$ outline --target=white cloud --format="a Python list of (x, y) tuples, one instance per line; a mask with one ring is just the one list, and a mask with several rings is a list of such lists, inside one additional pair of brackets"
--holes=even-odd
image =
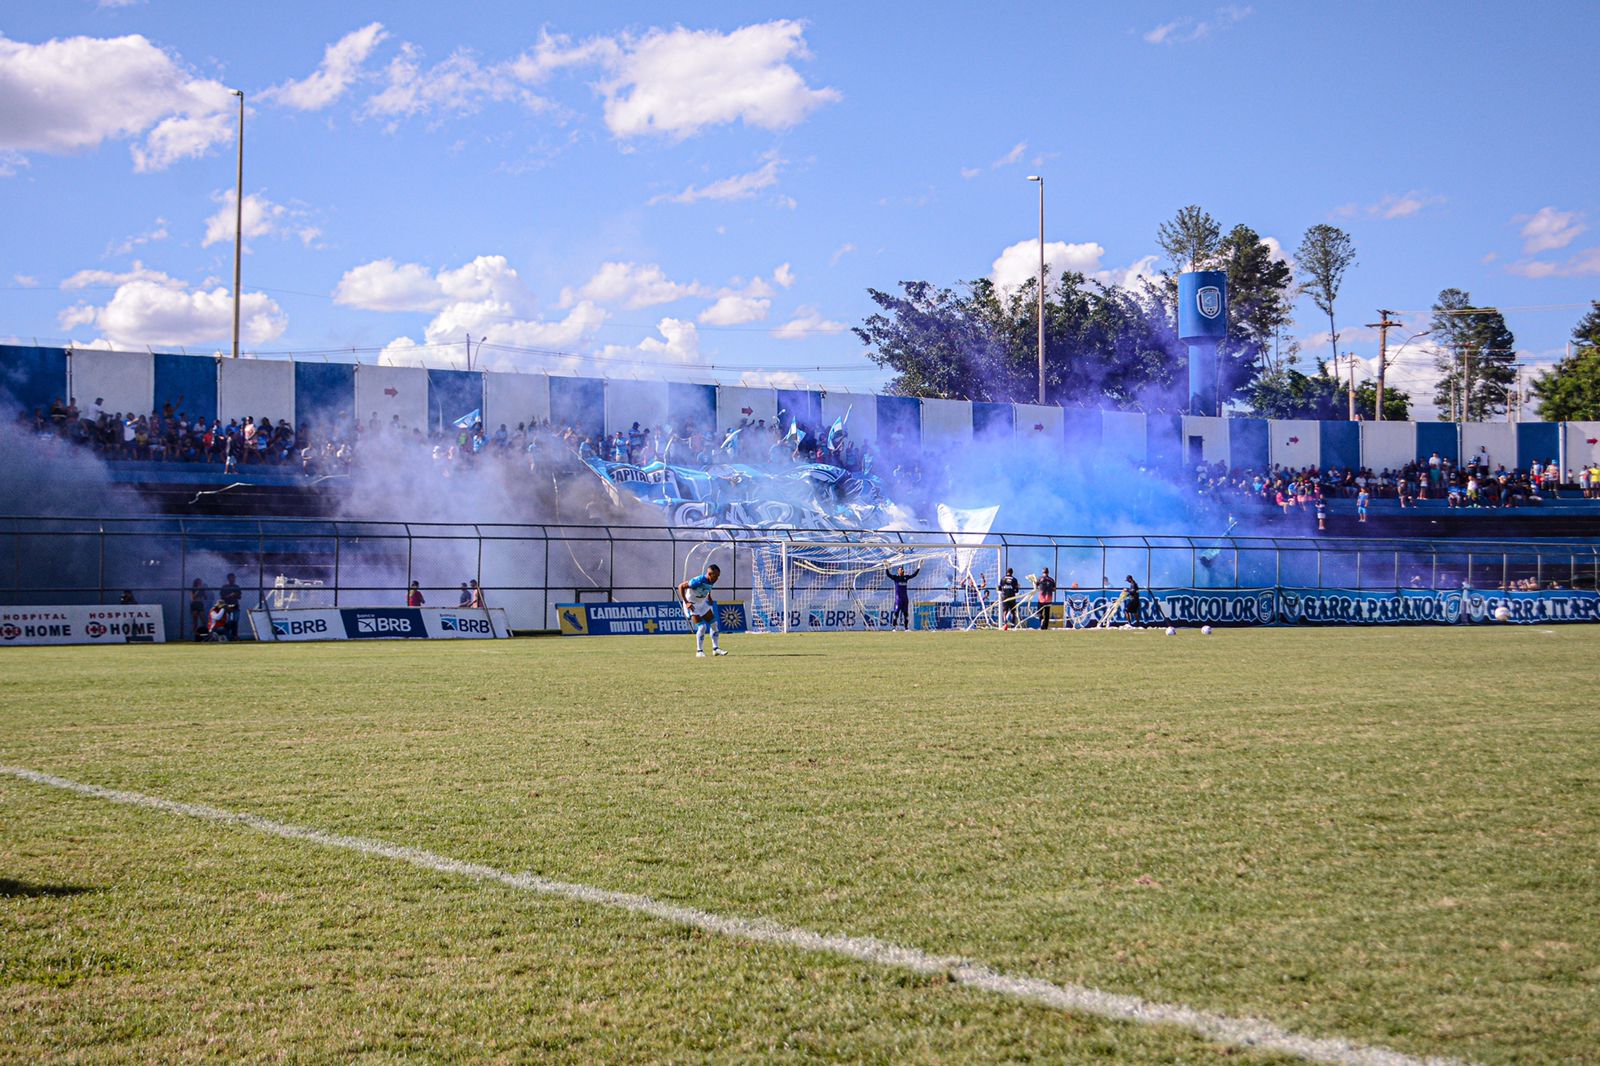
[(789, 263), (785, 262), (777, 267), (773, 273), (773, 278), (775, 282), (783, 288), (787, 288), (791, 287), (796, 279)]
[[(1138, 278), (1154, 276), (1157, 257), (1149, 255), (1124, 268), (1104, 268), (1101, 262), (1106, 250), (1096, 242), (1069, 243), (1057, 241), (1045, 243), (1045, 271), (1052, 285), (1063, 271), (1077, 272), (1108, 285), (1129, 285)], [(1004, 249), (993, 263), (990, 276), (997, 288), (1008, 293), (1039, 277), (1039, 243), (1036, 238), (1018, 242)]]
[(607, 345), (597, 355), (598, 360), (625, 360), (638, 355), (645, 363), (670, 362), (686, 367), (701, 364), (701, 356), (697, 328), (693, 322), (668, 317), (661, 319), (657, 327), (659, 337), (646, 337), (635, 347)]
[(13, 283), (20, 288), (36, 288), (39, 284), (37, 277), (30, 275), (19, 274), (13, 274)]
[(770, 309), (772, 300), (745, 295), (729, 294), (722, 296), (698, 316), (699, 323), (713, 326), (726, 327), (765, 319)]
[(1600, 273), (1600, 246), (1576, 253), (1561, 263), (1525, 259), (1516, 261), (1506, 267), (1508, 272), (1533, 279), (1595, 275)]
[(849, 329), (846, 323), (829, 320), (823, 317), (815, 308), (803, 307), (797, 309), (795, 317), (787, 323), (772, 330), (771, 334), (774, 338), (788, 340), (802, 339), (813, 334), (833, 335)]
[(602, 265), (591, 279), (577, 290), (562, 290), (561, 306), (571, 306), (582, 299), (602, 304), (618, 304), (634, 309), (667, 303), (702, 293), (702, 288), (696, 283), (683, 284), (671, 281), (659, 265), (627, 262), (607, 262)]
[(105, 141), (145, 137), (130, 147), (137, 171), (160, 170), (183, 158), (197, 156), (232, 137), (229, 90), (218, 82), (193, 76), (169, 55), (140, 35), (115, 38), (71, 37), (31, 45), (0, 36), (0, 152), (6, 160), (27, 152), (67, 154), (96, 148)]
[(464, 113), (475, 112), (483, 101), (519, 100), (531, 106), (540, 106), (540, 98), (519, 88), (510, 64), (483, 67), (469, 51), (458, 50), (442, 62), (424, 70), (420, 62), (421, 52), (416, 46), (406, 42), (386, 68), (384, 89), (367, 100), (362, 114), (397, 119), (438, 111)]
[(336, 303), (367, 310), (403, 312), (432, 311), (443, 307), (446, 301), (441, 287), (432, 272), (417, 263), (397, 264), (391, 259), (386, 258), (360, 265), (346, 272), (336, 287), (333, 297)]
[(147, 268), (137, 259), (129, 271), (117, 272), (98, 269), (84, 269), (62, 281), (60, 287), (64, 290), (74, 290), (95, 287), (111, 287), (118, 286), (134, 281), (148, 281), (164, 284), (169, 283), (178, 284), (165, 273)]
[(1026, 142), (1018, 142), (1009, 152), (995, 160), (991, 165), (991, 169), (999, 169), (1016, 163), (1021, 159), (1027, 148)]
[[(185, 283), (137, 265), (132, 273), (117, 275), (102, 271), (82, 271), (63, 283), (63, 288), (79, 288), (104, 284), (117, 284), (114, 294), (104, 305), (79, 304), (60, 313), (62, 328), (91, 327), (100, 332), (99, 340), (116, 349), (135, 349), (151, 346), (188, 345), (232, 341), (233, 293), (226, 287), (192, 289)], [(267, 294), (245, 292), (240, 301), (241, 342), (259, 345), (283, 335), (288, 319)]]
[(106, 256), (125, 255), (145, 244), (168, 239), (169, 235), (166, 220), (158, 217), (151, 228), (141, 233), (130, 236), (106, 248)]
[(1262, 236), (1261, 241), (1268, 248), (1271, 258), (1286, 263), (1293, 272), (1296, 264), (1292, 256), (1277, 238), (1270, 236)]
[(1364, 205), (1352, 203), (1341, 206), (1334, 211), (1335, 216), (1343, 218), (1354, 218), (1363, 217), (1371, 219), (1392, 220), (1413, 216), (1426, 207), (1444, 203), (1445, 197), (1418, 191), (1412, 191), (1402, 195), (1388, 194), (1375, 203)]
[(576, 44), (566, 35), (553, 35), (541, 29), (540, 37), (533, 51), (524, 53), (509, 65), (510, 72), (527, 84), (541, 84), (553, 73), (567, 68), (614, 62), (622, 52), (617, 42), (609, 38), (596, 38)]
[(1520, 234), (1524, 239), (1524, 254), (1532, 255), (1565, 247), (1586, 229), (1581, 212), (1563, 212), (1547, 206), (1530, 216), (1520, 216), (1513, 221), (1524, 221)]
[[(308, 245), (321, 231), (305, 223), (305, 211), (273, 202), (258, 194), (250, 193), (245, 196), (241, 218), (243, 235), (246, 240), (269, 235), (279, 236), (294, 235)], [(209, 247), (214, 244), (233, 241), (235, 234), (236, 212), (235, 208), (236, 194), (234, 189), (213, 193), (211, 199), (219, 205), (218, 210), (207, 218), (202, 247)]]
[(1143, 39), (1148, 43), (1157, 45), (1190, 43), (1207, 38), (1215, 31), (1234, 25), (1253, 14), (1253, 8), (1248, 6), (1226, 5), (1216, 10), (1215, 16), (1204, 20), (1186, 16), (1157, 26), (1144, 34)]
[(845, 256), (856, 251), (857, 249), (855, 244), (847, 242), (836, 249), (830, 258), (830, 267), (836, 266)]
[(718, 180), (701, 187), (691, 186), (676, 194), (661, 194), (647, 202), (652, 205), (664, 202), (690, 204), (704, 200), (715, 200), (720, 201), (750, 198), (759, 192), (776, 184), (783, 161), (775, 158), (769, 160), (757, 170)]
[(970, 180), (976, 177), (982, 173), (981, 168), (974, 168), (962, 167), (960, 170), (960, 176), (966, 180)]
[(809, 390), (817, 387), (814, 380), (794, 371), (773, 370), (745, 371), (736, 382), (740, 386), (754, 388)]
[(802, 23), (788, 19), (744, 27), (728, 34), (684, 29), (652, 30), (637, 40), (627, 40), (613, 62), (614, 76), (603, 85), (605, 122), (619, 139), (657, 133), (682, 138), (708, 127), (738, 122), (772, 131), (793, 126), (822, 104), (842, 99), (837, 90), (810, 88), (788, 60), (807, 57)]
[(287, 82), (264, 91), (263, 98), (299, 110), (313, 111), (324, 109), (336, 101), (362, 72), (362, 66), (375, 47), (388, 36), (380, 23), (375, 22), (354, 31), (326, 47), (322, 63), (316, 71), (303, 80)]

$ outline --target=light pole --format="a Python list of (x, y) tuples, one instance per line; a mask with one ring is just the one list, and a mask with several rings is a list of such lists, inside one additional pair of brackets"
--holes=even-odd
[(1038, 303), (1038, 403), (1043, 406), (1046, 402), (1045, 381), (1045, 253), (1044, 218), (1045, 205), (1044, 192), (1044, 178), (1040, 175), (1030, 175), (1026, 179), (1039, 184), (1039, 280)]
[(236, 223), (233, 292), (232, 358), (236, 360), (239, 356), (240, 322), (240, 295), (242, 252), (242, 206), (243, 198), (242, 183), (243, 161), (244, 95), (243, 90), (232, 90), (233, 95), (237, 96), (239, 101), (236, 185)]
[(1383, 387), (1385, 372), (1388, 367), (1397, 363), (1402, 352), (1413, 341), (1419, 338), (1430, 334), (1431, 330), (1426, 329), (1410, 335), (1395, 349), (1393, 355), (1380, 354), (1380, 361), (1378, 379), (1379, 386), (1375, 399), (1375, 419), (1380, 421), (1384, 420), (1383, 407), (1384, 392)]

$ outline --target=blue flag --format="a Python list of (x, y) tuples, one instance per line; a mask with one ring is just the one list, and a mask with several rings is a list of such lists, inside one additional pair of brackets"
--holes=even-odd
[(455, 428), (464, 429), (471, 429), (481, 421), (481, 407), (455, 420), (452, 424)]
[(828, 433), (827, 441), (829, 449), (838, 449), (838, 439), (844, 435), (846, 423), (853, 409), (853, 403), (847, 407), (846, 412), (834, 421)]

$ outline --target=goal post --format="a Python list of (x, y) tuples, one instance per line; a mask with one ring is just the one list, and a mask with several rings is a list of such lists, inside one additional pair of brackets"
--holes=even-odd
[(919, 627), (974, 628), (999, 625), (997, 584), (1001, 571), (1001, 545), (965, 544), (946, 539), (868, 540), (843, 535), (836, 539), (794, 538), (749, 542), (752, 596), (750, 618), (752, 631), (775, 633), (834, 630), (888, 630), (896, 593), (889, 573), (904, 567), (910, 576), (909, 599)]

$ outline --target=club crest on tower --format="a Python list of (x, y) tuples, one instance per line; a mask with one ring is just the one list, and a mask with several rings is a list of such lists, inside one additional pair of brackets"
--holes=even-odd
[(1222, 311), (1222, 294), (1217, 286), (1207, 286), (1199, 288), (1196, 292), (1196, 300), (1199, 313), (1209, 319), (1215, 319)]

